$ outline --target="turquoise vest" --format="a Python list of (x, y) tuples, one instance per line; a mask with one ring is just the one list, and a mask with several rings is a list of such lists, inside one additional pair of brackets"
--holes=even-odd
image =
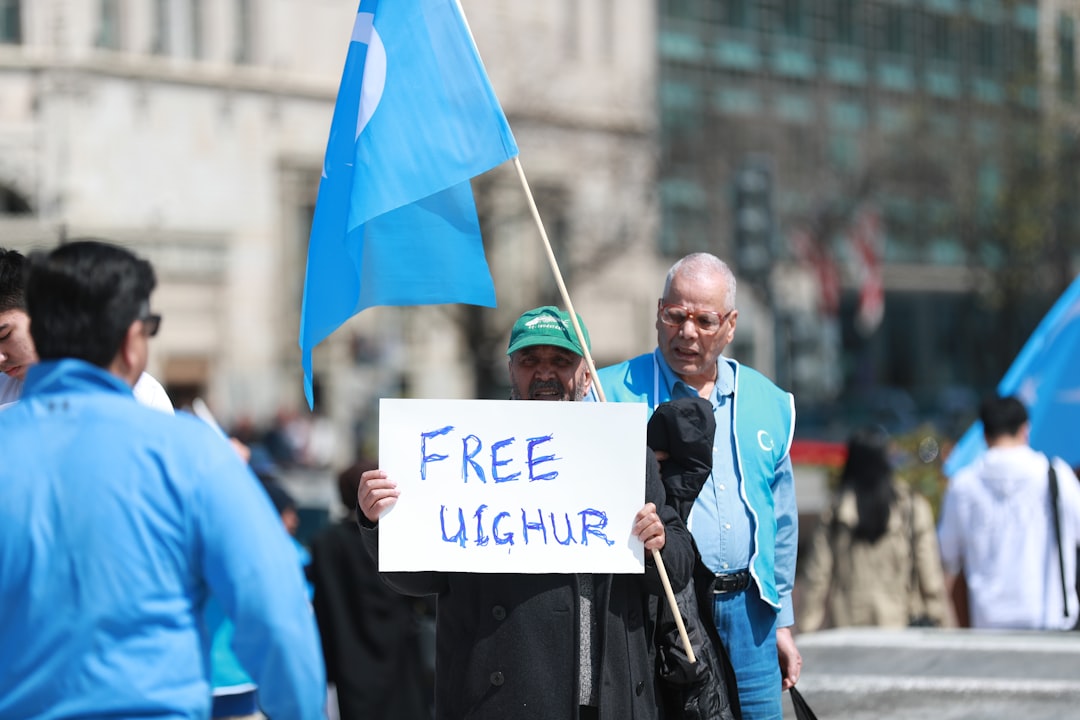
[[(779, 611), (780, 605), (775, 580), (775, 553), (776, 521), (771, 487), (778, 465), (789, 452), (794, 432), (794, 400), (791, 394), (783, 391), (756, 370), (723, 357), (719, 361), (729, 363), (735, 371), (735, 386), (732, 427), (735, 437), (736, 473), (741, 480), (742, 496), (754, 519), (753, 540), (750, 569), (763, 599)], [(656, 363), (665, 361), (656, 351), (598, 371), (598, 378), (607, 399), (614, 402), (645, 402), (652, 408), (672, 398)]]

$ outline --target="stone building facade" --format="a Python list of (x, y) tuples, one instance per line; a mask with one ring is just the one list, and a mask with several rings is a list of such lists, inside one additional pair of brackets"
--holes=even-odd
[[(356, 4), (355, 0), (1, 0), (0, 13), (0, 244), (27, 250), (90, 234), (123, 243), (153, 261), (160, 277), (155, 303), (166, 320), (153, 348), (151, 368), (180, 403), (201, 395), (225, 424), (247, 418), (262, 424), (278, 413), (304, 412), (297, 335), (308, 231), (332, 109)], [(655, 256), (656, 67), (654, 2), (597, 0), (520, 3), (501, 0), (463, 0), (472, 31), (521, 148), (521, 159), (577, 309), (589, 322), (598, 364), (646, 349), (652, 341), (651, 313), (666, 264)], [(453, 307), (368, 309), (315, 350), (318, 407), (346, 438), (367, 431), (379, 396), (465, 397), (494, 392), (505, 382), (504, 335), (516, 314), (544, 300), (561, 304), (516, 173), (508, 163), (475, 183), (500, 307), (480, 312)], [(489, 338), (481, 349), (494, 381), (482, 390), (475, 379), (476, 322)]]

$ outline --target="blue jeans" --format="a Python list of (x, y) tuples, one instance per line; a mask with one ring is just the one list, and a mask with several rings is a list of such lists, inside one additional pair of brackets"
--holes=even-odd
[(736, 676), (743, 720), (782, 720), (782, 682), (776, 643), (777, 612), (760, 598), (755, 585), (743, 591), (715, 596), (714, 619), (719, 634), (729, 654)]

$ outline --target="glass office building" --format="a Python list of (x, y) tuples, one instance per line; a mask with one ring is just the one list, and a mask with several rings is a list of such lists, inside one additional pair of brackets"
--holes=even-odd
[[(896, 426), (913, 418), (968, 409), (976, 393), (992, 389), (1040, 316), (1072, 278), (1076, 249), (1076, 4), (996, 0), (670, 0), (659, 5), (661, 145), (660, 184), (662, 219), (659, 250), (670, 257), (705, 249), (732, 260), (743, 288), (749, 286), (776, 312), (779, 381), (799, 394), (808, 419), (845, 409), (850, 423), (875, 418), (866, 413), (893, 413)], [(884, 285), (884, 314), (880, 323), (858, 329), (859, 295), (865, 283), (853, 237), (867, 213), (876, 218), (874, 242)], [(814, 303), (784, 307), (776, 267), (800, 269), (822, 286)], [(757, 170), (765, 173), (767, 221), (745, 214), (740, 179)]]

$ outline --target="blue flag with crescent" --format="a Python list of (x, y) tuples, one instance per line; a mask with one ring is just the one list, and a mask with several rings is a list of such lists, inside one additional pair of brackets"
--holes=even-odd
[(515, 140), (488, 79), (457, 0), (361, 0), (356, 17), (330, 130), (309, 242), (299, 341), (308, 403), (312, 406), (312, 349), (357, 312), (372, 306), (460, 303), (495, 306), (495, 292), (485, 256), (469, 180), (519, 154)]
[[(1078, 276), (1061, 296), (1036, 328), (997, 387), (997, 393), (1002, 396), (1014, 395), (1027, 406), (1031, 426), (1029, 442), (1033, 449), (1061, 458), (1074, 467), (1080, 464), (1080, 278)], [(986, 448), (981, 423), (976, 422), (959, 440), (945, 462), (944, 472), (951, 476), (977, 458)]]

